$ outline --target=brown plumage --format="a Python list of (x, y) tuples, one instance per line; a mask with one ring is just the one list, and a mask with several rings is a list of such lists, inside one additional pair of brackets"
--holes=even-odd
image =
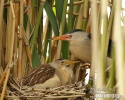
[(67, 68), (68, 65), (69, 67), (69, 65), (74, 63), (78, 63), (80, 61), (74, 61), (62, 59), (57, 59), (59, 60), (56, 60), (53, 62), (47, 64), (43, 64), (40, 66), (34, 69), (28, 74), (27, 75), (27, 76), (23, 78), (22, 82), (23, 84), (23, 88), (48, 88), (46, 87), (50, 88), (57, 87), (63, 85), (69, 84), (72, 83), (73, 77), (73, 72), (71, 68)]
[(23, 85), (30, 86), (32, 86), (36, 84), (42, 84), (47, 80), (53, 77), (55, 73), (55, 68), (54, 68), (49, 64), (44, 64), (41, 66), (39, 66), (31, 71), (27, 76), (23, 78)]

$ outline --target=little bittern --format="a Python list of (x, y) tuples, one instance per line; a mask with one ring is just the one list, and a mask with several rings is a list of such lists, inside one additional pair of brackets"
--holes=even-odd
[(68, 60), (62, 59), (58, 59), (53, 62), (45, 64), (40, 65), (42, 66), (37, 67), (34, 69), (28, 74), (26, 75), (28, 76), (24, 77), (22, 82), (23, 84), (23, 86), (27, 87), (27, 86), (31, 88), (52, 88), (57, 87), (63, 85), (69, 84), (72, 83), (73, 79), (73, 74), (74, 76), (72, 69), (69, 67), (67, 67), (71, 64), (77, 63), (80, 61)]
[[(69, 48), (72, 54), (77, 58), (83, 61), (84, 62), (91, 63), (92, 50), (91, 47), (91, 35), (88, 33), (82, 31), (82, 30), (77, 29), (75, 30), (74, 30), (65, 34), (66, 35), (63, 35), (52, 38), (52, 40), (62, 40), (69, 41), (70, 45), (69, 43)], [(111, 64), (112, 59), (111, 61), (111, 59), (107, 57), (107, 66), (110, 66)]]

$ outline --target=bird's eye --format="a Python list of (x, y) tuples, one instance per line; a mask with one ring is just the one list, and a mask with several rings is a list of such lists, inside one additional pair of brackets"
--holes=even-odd
[(90, 40), (91, 39), (91, 35), (89, 34), (87, 34), (87, 36)]
[(71, 38), (72, 36), (70, 33), (69, 37)]
[(63, 60), (61, 63), (64, 64)]

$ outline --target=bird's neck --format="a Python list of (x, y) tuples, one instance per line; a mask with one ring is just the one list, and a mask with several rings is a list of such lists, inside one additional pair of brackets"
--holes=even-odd
[(59, 77), (61, 80), (62, 85), (64, 85), (68, 84), (69, 80), (68, 76), (69, 78), (70, 76), (70, 75), (67, 68), (65, 67), (63, 67), (59, 69), (56, 69), (56, 73)]
[(56, 65), (54, 64), (56, 63), (49, 63), (54, 69)]

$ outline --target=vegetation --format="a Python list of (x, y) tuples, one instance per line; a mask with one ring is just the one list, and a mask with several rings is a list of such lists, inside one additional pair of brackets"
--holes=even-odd
[[(58, 58), (74, 59), (73, 55), (69, 53), (68, 43), (64, 41), (65, 42), (57, 41), (50, 41), (49, 39), (55, 36), (61, 35), (65, 33), (74, 29), (81, 29), (89, 33), (91, 33), (92, 37), (92, 61), (95, 65), (94, 66), (92, 62), (91, 70), (91, 77), (95, 78), (95, 70), (97, 71), (97, 75), (96, 80), (96, 84), (94, 84), (95, 90), (100, 89), (107, 89), (105, 90), (113, 89), (117, 89), (116, 93), (120, 95), (125, 96), (125, 84), (124, 86), (125, 80), (124, 76), (125, 62), (125, 41), (124, 37), (125, 33), (125, 16), (121, 15), (121, 14), (125, 9), (121, 7), (121, 0), (62, 0), (0, 0), (0, 77), (0, 85), (3, 87), (1, 93), (1, 100), (3, 100), (7, 85), (10, 75), (13, 75), (15, 79), (21, 80), (31, 69), (43, 63), (50, 62)], [(108, 47), (110, 38), (112, 40), (111, 53), (112, 62), (112, 66), (109, 70), (109, 77), (107, 76), (105, 64), (108, 51)], [(107, 6), (110, 11), (109, 16), (107, 10)], [(110, 93), (114, 93), (112, 90)], [(120, 24), (123, 23), (123, 26)]]

